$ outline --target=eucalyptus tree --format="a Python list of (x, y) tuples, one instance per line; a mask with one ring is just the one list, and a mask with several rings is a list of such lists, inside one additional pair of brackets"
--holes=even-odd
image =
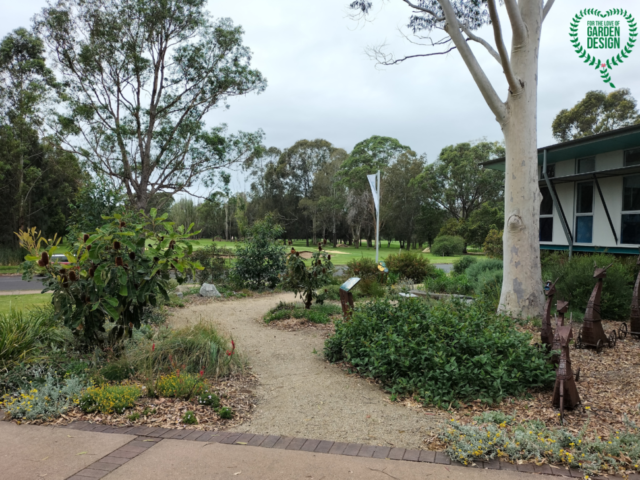
[(281, 152), (277, 165), (277, 171), (290, 198), (297, 198), (297, 211), (300, 216), (304, 216), (312, 224), (307, 226), (304, 233), (308, 243), (309, 235), (316, 241), (316, 229), (318, 212), (317, 197), (314, 193), (314, 181), (316, 176), (326, 164), (330, 162), (332, 154), (336, 149), (330, 142), (321, 139), (313, 140), (300, 140), (290, 147)]
[(349, 189), (348, 201), (350, 214), (349, 218), (357, 218), (353, 212), (358, 212), (362, 205), (362, 200), (367, 199), (366, 210), (367, 219), (359, 220), (357, 229), (359, 242), (362, 225), (367, 228), (367, 244), (371, 247), (373, 234), (376, 223), (375, 207), (368, 182), (367, 175), (381, 171), (382, 182), (380, 195), (384, 196), (384, 182), (385, 172), (389, 165), (405, 152), (410, 150), (409, 146), (402, 145), (396, 138), (380, 136), (373, 136), (356, 144), (351, 152), (342, 165), (339, 174), (340, 182)]
[(50, 137), (46, 125), (46, 120), (60, 91), (60, 85), (46, 62), (43, 41), (24, 28), (19, 28), (4, 37), (0, 43), (0, 209), (5, 213), (0, 230), (1, 243), (17, 244), (14, 232), (36, 225), (48, 235), (65, 233), (65, 218), (69, 213), (69, 206), (81, 184), (80, 168), (75, 157), (60, 150), (59, 145)]
[(406, 151), (386, 170), (385, 187), (385, 200), (382, 207), (386, 225), (396, 238), (406, 243), (406, 248), (410, 250), (413, 237), (417, 230), (417, 225), (421, 212), (421, 192), (419, 186), (412, 180), (422, 173), (426, 163), (426, 157), (417, 155), (412, 151)]
[[(542, 25), (555, 0), (504, 0), (511, 36), (511, 49), (507, 49), (503, 27), (499, 18), (497, 0), (394, 0), (405, 4), (411, 11), (408, 26), (414, 33), (425, 32), (435, 46), (447, 50), (423, 55), (427, 56), (457, 49), (485, 101), (503, 130), (506, 147), (506, 176), (504, 247), (504, 276), (499, 309), (515, 316), (539, 316), (542, 312), (541, 271), (539, 241), (539, 208), (542, 198), (538, 185), (537, 140), (537, 96), (538, 64)], [(508, 87), (503, 100), (488, 77), (470, 45), (473, 42), (486, 49), (502, 68)], [(372, 0), (353, 0), (350, 4), (351, 8), (366, 15), (372, 8)], [(477, 29), (490, 24), (495, 46), (477, 34)], [(410, 57), (395, 60), (379, 49), (374, 52), (380, 62), (387, 64), (398, 63)], [(431, 35), (435, 32), (443, 32), (443, 37), (434, 39)]]
[(34, 23), (43, 38), (67, 87), (67, 109), (59, 119), (60, 133), (68, 135), (67, 147), (82, 158), (95, 172), (112, 177), (122, 184), (131, 203), (139, 208), (148, 209), (149, 199), (159, 192), (176, 193), (187, 190), (200, 181), (206, 183), (213, 171), (244, 159), (260, 148), (262, 132), (228, 135), (224, 125), (207, 129), (204, 120), (206, 114), (219, 107), (228, 107), (230, 98), (266, 89), (266, 82), (259, 71), (250, 68), (251, 52), (242, 42), (243, 30), (225, 18), (214, 20), (205, 9), (206, 0), (50, 0)]
[(601, 91), (589, 91), (572, 109), (562, 109), (555, 118), (552, 124), (553, 137), (560, 142), (564, 142), (640, 123), (640, 115), (637, 109), (637, 102), (629, 89), (622, 88), (608, 93)]

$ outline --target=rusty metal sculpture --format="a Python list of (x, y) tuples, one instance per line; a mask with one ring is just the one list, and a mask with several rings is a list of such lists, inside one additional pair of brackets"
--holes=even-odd
[(569, 302), (565, 300), (558, 300), (556, 306), (556, 310), (559, 315), (560, 315), (561, 323), (563, 326), (564, 324), (565, 313), (568, 311)]
[(559, 332), (560, 327), (564, 326), (564, 315), (562, 314), (559, 319), (556, 314), (556, 329), (553, 338), (551, 349), (554, 352), (551, 357), (550, 362), (557, 368), (559, 364), (560, 358), (560, 354), (555, 352), (560, 352), (562, 348)]
[(541, 344), (548, 350), (550, 350), (552, 345), (553, 333), (550, 316), (551, 316), (551, 306), (553, 297), (556, 293), (555, 285), (558, 280), (557, 278), (555, 282), (547, 281), (545, 285), (544, 293), (547, 298), (545, 305), (544, 315), (541, 330)]
[[(631, 308), (630, 330), (629, 332), (632, 336), (636, 337), (640, 337), (640, 273), (639, 271), (634, 288), (633, 293)], [(627, 326), (623, 323), (622, 328), (625, 335), (627, 332)], [(640, 265), (640, 255), (637, 260), (637, 265)]]
[(563, 422), (564, 412), (565, 409), (570, 410), (574, 408), (580, 403), (580, 399), (571, 365), (569, 343), (573, 336), (572, 329), (572, 322), (567, 326), (557, 325), (556, 333), (560, 347), (561, 353), (557, 370), (552, 403), (554, 407), (560, 410), (561, 423)]
[(594, 262), (595, 273), (594, 271), (594, 278), (598, 279), (596, 284), (589, 299), (585, 313), (583, 326), (579, 331), (575, 344), (576, 348), (593, 347), (600, 353), (605, 343), (608, 344), (609, 348), (613, 348), (617, 341), (617, 334), (615, 330), (607, 337), (602, 326), (601, 311), (601, 304), (600, 302), (603, 284), (603, 280), (606, 276), (606, 271), (612, 264), (602, 268), (597, 268)]

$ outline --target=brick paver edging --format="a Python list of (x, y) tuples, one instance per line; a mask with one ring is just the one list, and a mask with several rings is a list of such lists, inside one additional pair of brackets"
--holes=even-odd
[[(130, 427), (115, 427), (85, 422), (74, 422), (63, 428), (106, 433), (136, 435), (137, 438), (72, 476), (67, 480), (82, 480), (101, 478), (154, 445), (163, 439), (186, 440), (244, 446), (292, 450), (327, 454), (431, 463), (458, 466), (465, 466), (450, 460), (449, 456), (442, 452), (396, 448), (349, 443), (270, 435), (259, 435), (222, 431), (205, 431), (186, 429), (170, 429), (138, 426)], [(518, 465), (496, 460), (486, 462), (478, 461), (473, 468), (514, 471), (573, 478), (584, 478), (584, 474), (575, 469), (567, 469), (550, 466), (546, 464), (540, 466), (529, 464)], [(626, 477), (630, 480), (640, 480), (640, 475), (634, 474)], [(592, 480), (605, 479), (605, 477), (595, 476)], [(610, 478), (623, 478), (615, 476)]]

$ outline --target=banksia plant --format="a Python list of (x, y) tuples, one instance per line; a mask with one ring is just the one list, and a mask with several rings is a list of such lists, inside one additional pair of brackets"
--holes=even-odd
[(77, 277), (75, 271), (71, 270), (69, 274), (69, 279), (73, 282), (77, 281)]
[(42, 265), (39, 266), (46, 267), (49, 263), (49, 256), (47, 252), (45, 251), (46, 252), (42, 252), (41, 259)]
[(118, 266), (123, 266), (123, 261), (122, 257), (116, 257), (115, 262), (117, 267)]
[(83, 242), (85, 242), (86, 243), (90, 237), (88, 233), (87, 235), (86, 232), (83, 236)]
[(129, 252), (129, 257), (132, 261), (135, 260), (136, 255), (135, 254), (134, 252)]
[(119, 250), (121, 246), (120, 242), (119, 241), (115, 241), (113, 244), (113, 248), (116, 250)]

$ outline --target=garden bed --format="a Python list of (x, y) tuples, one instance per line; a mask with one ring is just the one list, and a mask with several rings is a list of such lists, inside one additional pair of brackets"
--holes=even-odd
[[(233, 417), (229, 419), (222, 419), (214, 409), (206, 405), (199, 405), (196, 400), (188, 400), (173, 398), (155, 398), (141, 397), (137, 399), (133, 408), (128, 408), (123, 414), (85, 413), (78, 407), (71, 409), (58, 418), (46, 421), (40, 420), (17, 420), (18, 423), (42, 425), (66, 425), (74, 421), (88, 421), (98, 424), (116, 426), (140, 426), (170, 428), (189, 428), (203, 430), (223, 430), (235, 427), (244, 423), (250, 418), (256, 405), (256, 398), (254, 392), (257, 385), (257, 378), (249, 373), (233, 375), (225, 379), (210, 382), (210, 389), (220, 397), (222, 405), (229, 408), (233, 411)], [(187, 410), (194, 412), (198, 423), (193, 425), (185, 424), (182, 419)]]
[[(624, 417), (640, 425), (640, 341), (628, 336), (623, 340), (619, 340), (616, 346), (612, 349), (605, 347), (599, 355), (592, 349), (576, 349), (571, 346), (570, 354), (574, 373), (581, 368), (580, 379), (576, 384), (582, 404), (572, 411), (564, 411), (564, 427), (570, 431), (577, 432), (589, 421), (589, 427), (586, 434), (590, 438), (607, 437), (611, 431), (621, 430), (624, 426)], [(477, 401), (465, 404), (460, 409), (449, 409), (452, 418), (463, 423), (471, 421), (473, 416), (485, 411), (499, 411), (507, 415), (515, 415), (517, 421), (541, 420), (549, 427), (561, 427), (557, 409), (551, 406), (552, 390), (531, 392), (530, 398), (508, 398), (498, 405), (486, 405)], [(619, 328), (620, 323), (603, 321), (605, 332)], [(574, 339), (581, 325), (577, 323), (574, 327)], [(527, 330), (536, 331), (537, 340), (539, 336), (535, 327), (522, 327)], [(426, 412), (435, 411), (430, 407), (420, 407)], [(420, 405), (409, 399), (408, 404)]]

